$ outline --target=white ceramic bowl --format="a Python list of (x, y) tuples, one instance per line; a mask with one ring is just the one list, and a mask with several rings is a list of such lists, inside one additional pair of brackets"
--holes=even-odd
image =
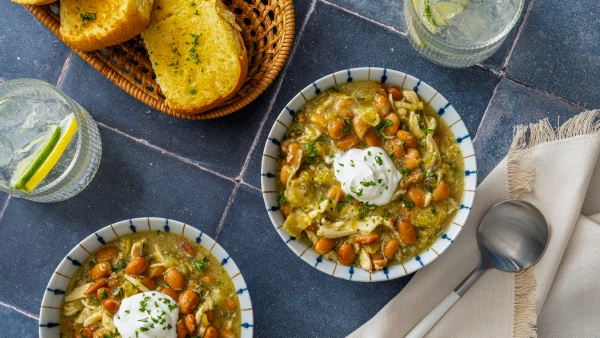
[[(262, 191), (268, 214), (277, 232), (290, 249), (308, 264), (323, 272), (336, 277), (356, 281), (367, 282), (382, 281), (402, 277), (417, 271), (437, 258), (447, 249), (460, 232), (470, 212), (474, 197), (477, 180), (476, 160), (472, 143), (467, 128), (454, 108), (444, 96), (426, 83), (412, 76), (402, 72), (384, 68), (363, 67), (344, 70), (323, 77), (307, 86), (288, 103), (278, 117), (269, 134), (263, 153), (261, 172)], [(456, 137), (464, 158), (465, 170), (465, 189), (459, 209), (446, 232), (427, 250), (406, 263), (392, 266), (376, 272), (369, 272), (359, 268), (349, 267), (324, 259), (312, 249), (302, 242), (290, 236), (283, 228), (284, 218), (279, 209), (278, 196), (276, 189), (276, 169), (280, 143), (292, 122), (295, 114), (306, 102), (319, 94), (323, 90), (336, 85), (361, 80), (373, 80), (398, 86), (403, 89), (414, 90), (422, 100), (432, 106), (450, 127)]]
[(237, 292), (240, 303), (242, 316), (242, 338), (251, 338), (253, 334), (253, 311), (250, 297), (246, 283), (238, 267), (224, 249), (210, 237), (194, 227), (177, 221), (161, 218), (137, 218), (119, 222), (105, 227), (87, 237), (69, 252), (56, 269), (49, 282), (42, 301), (39, 319), (39, 338), (59, 338), (60, 309), (70, 278), (74, 275), (81, 263), (102, 246), (118, 237), (139, 231), (154, 231), (158, 230), (175, 233), (191, 239), (211, 252), (221, 263), (231, 277)]

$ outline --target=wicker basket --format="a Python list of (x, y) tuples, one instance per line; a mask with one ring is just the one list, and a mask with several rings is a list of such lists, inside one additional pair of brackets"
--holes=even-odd
[[(158, 84), (146, 50), (139, 36), (127, 42), (98, 51), (88, 52), (73, 50), (104, 76), (131, 95), (149, 106), (166, 114), (184, 119), (195, 120), (211, 119), (227, 115), (239, 110), (257, 98), (274, 80), (283, 66), (292, 47), (294, 32), (294, 12), (292, 0), (224, 0), (225, 4), (236, 14), (237, 22), (242, 29), (242, 36), (248, 52), (249, 62), (248, 75), (240, 91), (225, 103), (211, 110), (195, 115), (184, 115), (176, 113), (166, 105), (164, 96)], [(26, 6), (29, 11), (59, 38), (61, 38), (59, 31), (60, 21), (59, 14), (59, 2), (50, 5), (34, 6)]]

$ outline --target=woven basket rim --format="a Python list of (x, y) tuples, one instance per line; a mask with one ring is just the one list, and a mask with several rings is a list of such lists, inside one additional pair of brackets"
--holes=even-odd
[(251, 103), (271, 85), (283, 67), (290, 53), (293, 44), (295, 25), (295, 13), (292, 0), (275, 0), (280, 2), (281, 13), (284, 17), (284, 25), (283, 40), (280, 48), (269, 64), (269, 68), (257, 84), (253, 86), (248, 93), (234, 101), (195, 115), (186, 115), (177, 113), (167, 106), (165, 102), (161, 101), (135, 86), (112, 68), (95, 56), (93, 52), (86, 52), (77, 50), (64, 41), (59, 31), (60, 25), (42, 6), (24, 5), (33, 15), (74, 52), (110, 81), (135, 98), (152, 108), (167, 115), (188, 120), (201, 120), (212, 119), (228, 115), (241, 109)]

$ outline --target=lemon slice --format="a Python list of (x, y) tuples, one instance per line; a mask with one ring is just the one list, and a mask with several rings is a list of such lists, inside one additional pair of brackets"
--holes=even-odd
[(69, 144), (78, 129), (76, 118), (73, 114), (69, 114), (61, 122), (59, 126), (53, 126), (47, 135), (44, 141), (44, 145), (39, 147), (35, 153), (24, 159), (18, 164), (12, 182), (13, 188), (18, 190), (31, 191), (46, 177), (56, 164)]
[(62, 132), (58, 141), (52, 151), (39, 168), (25, 185), (25, 191), (32, 191), (49, 173), (54, 167), (70, 143), (78, 128), (77, 122), (75, 116), (71, 113), (64, 118), (59, 127)]
[(448, 20), (459, 14), (463, 9), (466, 4), (465, 2), (460, 3), (448, 2), (437, 2), (434, 6), (430, 6), (431, 17), (432, 23), (438, 27), (443, 27), (448, 25)]
[(429, 0), (413, 0), (414, 7), (422, 22), (429, 31), (435, 34), (439, 31), (439, 29), (433, 20), (432, 15), (432, 7)]

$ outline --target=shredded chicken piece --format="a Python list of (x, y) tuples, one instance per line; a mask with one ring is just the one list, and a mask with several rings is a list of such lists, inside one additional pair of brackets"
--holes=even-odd
[(65, 302), (68, 302), (73, 301), (79, 299), (83, 299), (91, 296), (86, 295), (85, 293), (88, 289), (93, 283), (88, 283), (80, 286), (72, 290), (65, 298)]
[(422, 132), (422, 131), (418, 123), (419, 121), (419, 115), (417, 114), (413, 111), (411, 111), (409, 117), (409, 121), (408, 125), (410, 130), (417, 138), (421, 136)]
[(369, 255), (365, 249), (364, 248), (360, 248), (359, 255), (359, 264), (364, 270), (368, 271), (372, 271), (372, 263)]
[(67, 317), (74, 315), (83, 309), (83, 307), (79, 305), (75, 302), (68, 302), (70, 303), (66, 303), (64, 307), (64, 315)]
[(88, 308), (84, 308), (80, 315), (79, 316), (75, 321), (75, 323), (81, 324), (91, 315), (93, 311), (92, 310)]
[(83, 321), (83, 326), (90, 326), (95, 323), (102, 320), (103, 316), (103, 312), (101, 310), (97, 310), (99, 311), (94, 312)]
[(197, 335), (201, 336), (205, 333), (204, 332), (209, 325), (210, 323), (209, 324), (206, 314), (205, 316), (205, 312), (210, 311), (213, 309), (214, 305), (212, 298), (213, 297), (206, 297), (206, 299), (202, 305), (199, 308), (196, 313), (196, 323), (198, 327)]
[(143, 252), (143, 248), (145, 243), (145, 240), (143, 239), (133, 244), (131, 251), (131, 258), (141, 257)]
[(410, 103), (415, 104), (419, 102), (419, 100), (418, 96), (415, 91), (411, 91), (405, 90), (403, 91), (402, 92), (404, 97), (406, 101)]
[(434, 139), (433, 140), (433, 136), (430, 132), (430, 134), (428, 134), (426, 139), (427, 147), (427, 152), (434, 156), (434, 160), (433, 160), (427, 165), (424, 168), (426, 172), (433, 172), (436, 167), (438, 167), (438, 166), (441, 161), (441, 155), (438, 147)]
[(108, 312), (109, 311), (103, 310), (102, 324), (104, 328), (105, 329), (110, 332), (114, 332), (115, 328), (115, 326), (113, 320), (113, 315)]
[(152, 291), (149, 289), (141, 283), (142, 282), (126, 274), (124, 274), (123, 277), (129, 281), (131, 283), (137, 288), (143, 292), (147, 292)]
[(362, 221), (353, 220), (349, 221), (340, 221), (332, 223), (324, 219), (321, 220), (321, 226), (317, 233), (320, 237), (333, 238), (337, 238), (361, 233), (366, 234), (370, 233), (375, 230), (376, 227), (383, 223), (383, 218), (380, 216), (371, 216)]
[(161, 266), (166, 260), (166, 259), (162, 252), (162, 251), (161, 247), (157, 244), (155, 244), (154, 247), (155, 258), (161, 262)]

